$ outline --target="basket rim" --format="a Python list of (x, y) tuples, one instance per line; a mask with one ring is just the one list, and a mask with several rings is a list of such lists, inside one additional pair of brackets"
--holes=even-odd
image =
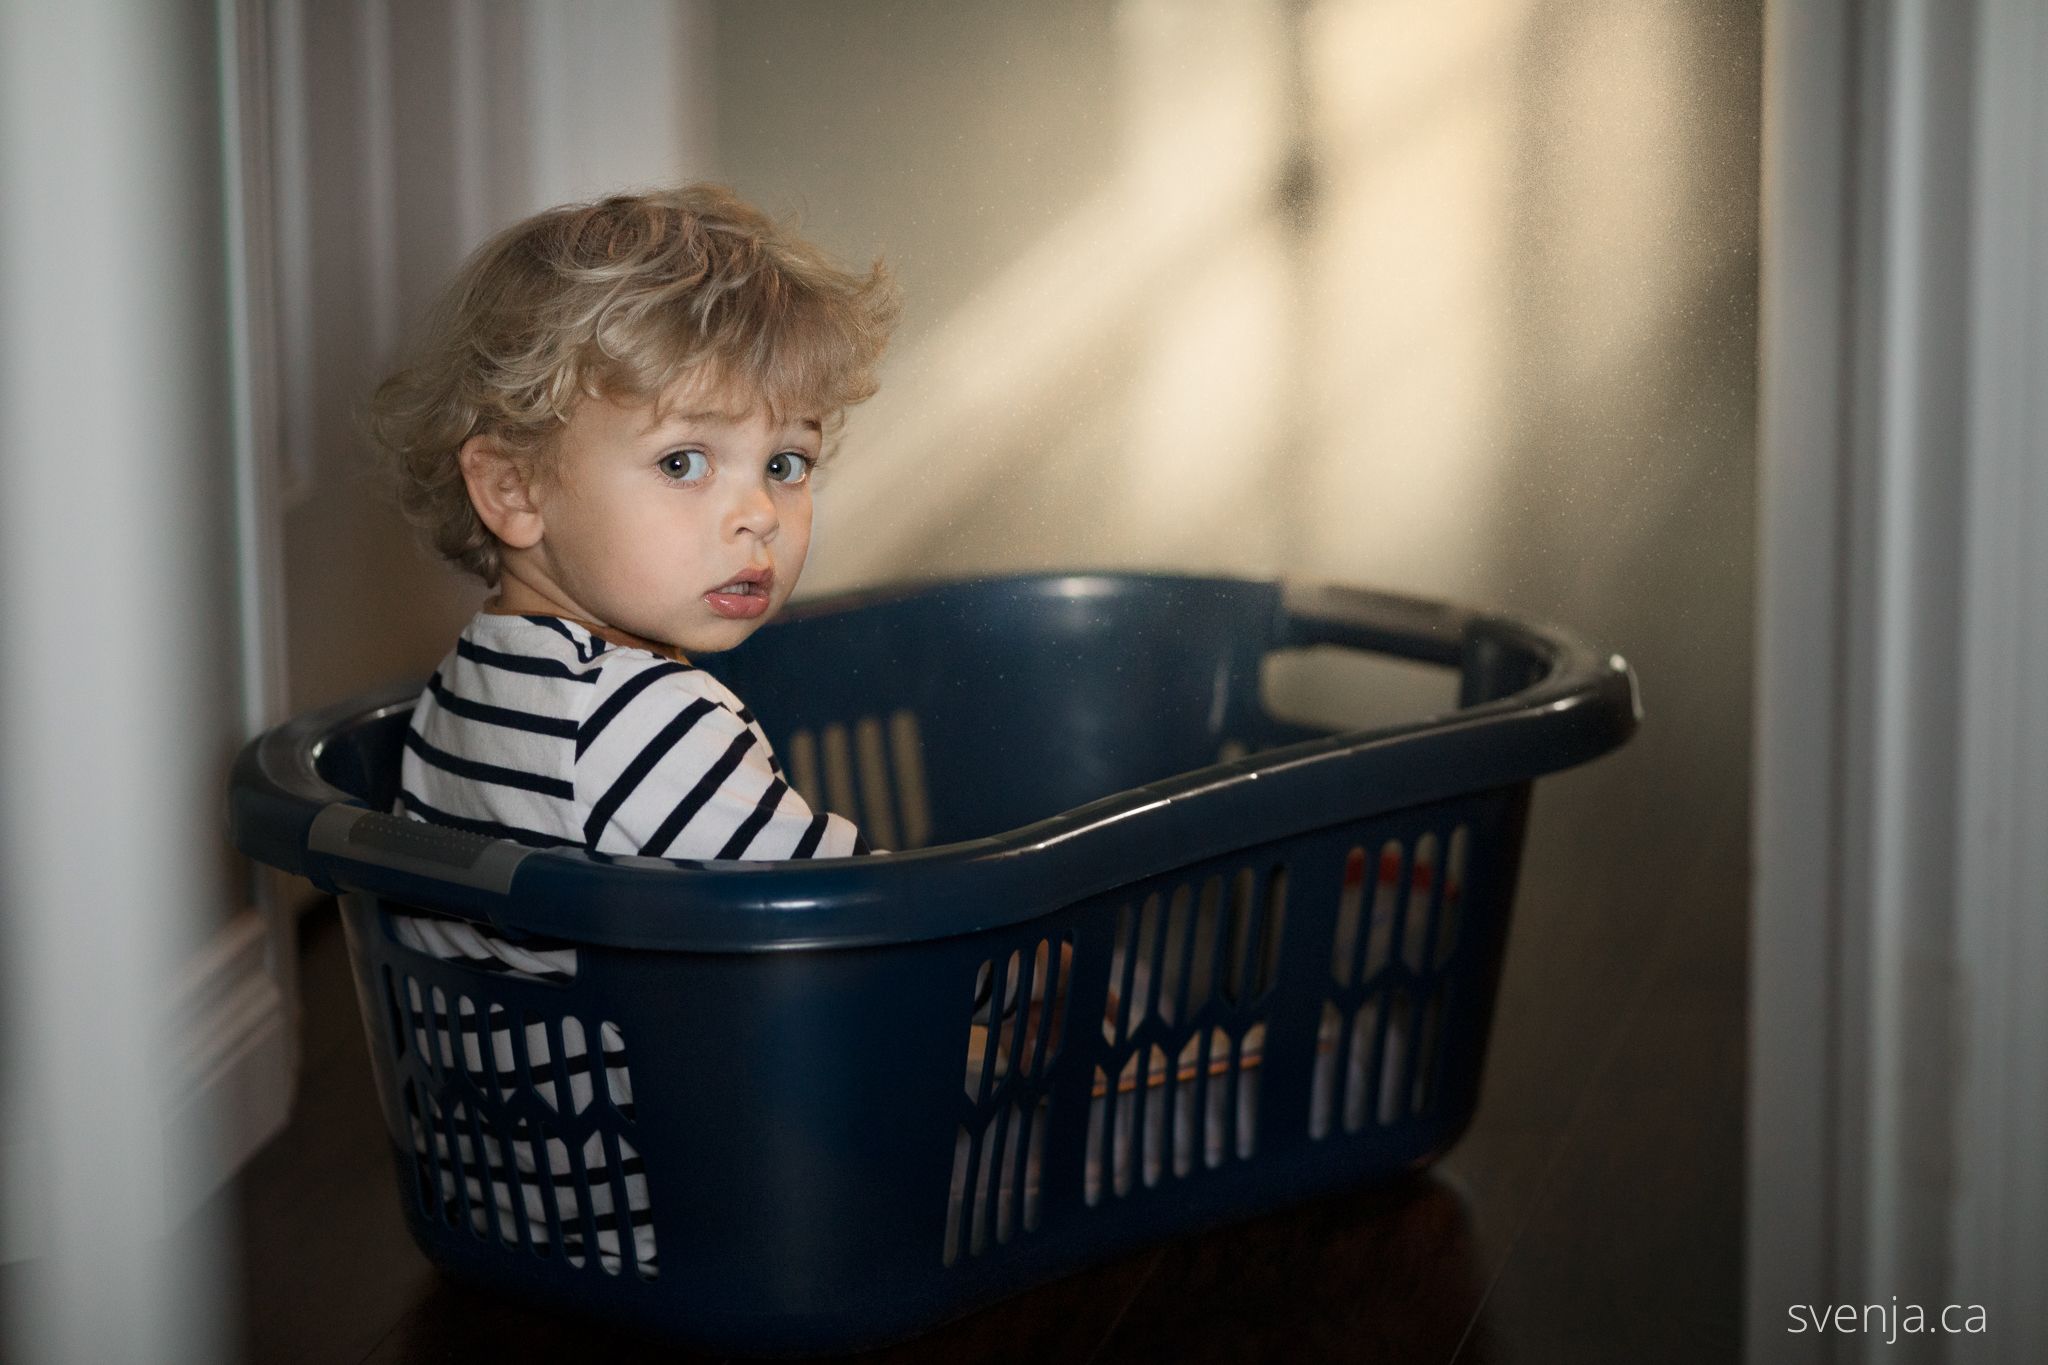
[[(538, 848), (445, 830), (448, 844), (466, 850), (467, 870), (398, 853), (365, 835), (397, 820), (327, 783), (316, 767), (321, 748), (337, 730), (411, 708), (421, 684), (407, 680), (305, 714), (250, 739), (236, 762), (230, 793), (231, 834), (241, 851), (334, 891), (361, 891), (473, 919), (511, 937), (537, 936), (594, 947), (720, 952), (858, 947), (941, 938), (1011, 925), (1172, 869), (1316, 828), (1519, 784), (1588, 761), (1625, 743), (1641, 720), (1637, 684), (1629, 664), (1564, 630), (1428, 599), (1316, 581), (1160, 573), (1072, 572), (929, 579), (819, 597), (788, 612), (788, 620), (835, 614), (940, 591), (1000, 589), (1068, 598), (1125, 592), (1160, 583), (1277, 589), (1269, 651), (1329, 642), (1452, 667), (1476, 649), (1501, 651), (1543, 668), (1536, 682), (1499, 699), (1381, 727), (1336, 733), (1232, 759), (1124, 790), (999, 834), (883, 855), (798, 862), (679, 860)], [(1234, 848), (1195, 836), (1227, 820)]]

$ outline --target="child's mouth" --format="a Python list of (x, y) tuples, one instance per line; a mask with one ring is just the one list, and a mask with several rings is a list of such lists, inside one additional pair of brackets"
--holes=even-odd
[(705, 593), (705, 601), (716, 614), (732, 619), (748, 619), (760, 616), (769, 607), (771, 580), (739, 579)]

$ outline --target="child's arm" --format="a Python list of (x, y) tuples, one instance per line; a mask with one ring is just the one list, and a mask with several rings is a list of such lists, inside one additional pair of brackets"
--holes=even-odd
[(578, 734), (574, 785), (579, 809), (586, 812), (585, 846), (599, 851), (702, 859), (777, 859), (836, 857), (869, 852), (857, 829), (843, 817), (811, 809), (780, 775), (767, 746), (724, 699), (730, 695), (690, 666), (651, 659), (607, 666)]

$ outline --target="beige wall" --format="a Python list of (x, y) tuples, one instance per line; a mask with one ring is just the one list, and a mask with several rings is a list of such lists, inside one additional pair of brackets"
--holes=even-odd
[[(1314, 0), (1136, 0), (1020, 6), (766, 0), (716, 11), (720, 172), (855, 261), (881, 251), (900, 272), (907, 310), (880, 396), (850, 424), (843, 461), (823, 479), (810, 592), (909, 574), (1102, 565), (1321, 576), (1470, 601), (1556, 620), (1628, 654), (1643, 676), (1650, 723), (1623, 756), (1556, 784), (1549, 848), (1595, 848), (1616, 837), (1684, 845), (1704, 825), (1739, 827), (1746, 803), (1751, 576), (1759, 6), (1672, 0)], [(1312, 153), (1314, 196), (1281, 194), (1291, 145)]]

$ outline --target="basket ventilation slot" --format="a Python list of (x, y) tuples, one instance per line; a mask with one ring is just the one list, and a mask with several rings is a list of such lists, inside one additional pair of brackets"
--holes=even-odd
[(1169, 1066), (1166, 1051), (1156, 1044), (1128, 1055), (1113, 1077), (1100, 1065), (1094, 1069), (1083, 1192), (1085, 1204), (1095, 1206), (1107, 1192), (1121, 1198), (1138, 1185), (1153, 1187), (1169, 1172), (1177, 1178), (1220, 1166), (1228, 1158), (1250, 1159), (1256, 1151), (1260, 1072), (1266, 1025), (1259, 1020), (1237, 1035), (1217, 1026), (1189, 1035)]
[(1276, 864), (1262, 879), (1249, 867), (1241, 869), (1226, 884), (1222, 874), (1210, 875), (1196, 889), (1187, 884), (1175, 888), (1163, 901), (1159, 892), (1147, 896), (1134, 913), (1130, 904), (1120, 908), (1102, 1024), (1103, 1040), (1113, 1046), (1128, 1042), (1152, 1020), (1163, 1030), (1191, 1023), (1218, 997), (1228, 1011), (1262, 1002), (1275, 986), (1285, 922), (1287, 872)]
[(1038, 1226), (1043, 1148), (1050, 1103), (1045, 1091), (1061, 1047), (1070, 992), (1073, 953), (1071, 936), (1062, 935), (982, 961), (973, 978), (964, 1073), (964, 1099), (976, 1112), (957, 1128), (942, 1258), (950, 1267), (962, 1253), (979, 1256), (991, 1243), (1006, 1244), (1019, 1227), (1029, 1232)]
[(574, 1015), (511, 1014), (497, 1003), (477, 999), (387, 971), (382, 978), (400, 1065), (410, 1056), (421, 1074), (406, 1078), (402, 1091), (421, 1210), (433, 1221), (544, 1259), (559, 1254), (573, 1268), (595, 1263), (606, 1275), (631, 1274), (650, 1281), (657, 1276), (656, 1239), (644, 1161), (624, 1131), (634, 1119), (631, 1078), (621, 1029), (608, 1020), (591, 1027)]
[(1412, 853), (1392, 839), (1379, 848), (1371, 879), (1364, 847), (1351, 848), (1344, 866), (1330, 962), (1335, 994), (1323, 1002), (1310, 1095), (1309, 1135), (1324, 1139), (1340, 1119), (1345, 1133), (1357, 1133), (1370, 1126), (1386, 1127), (1434, 1113), (1448, 991), (1443, 969), (1458, 949), (1471, 833), (1462, 823), (1442, 842), (1433, 831), (1416, 838)]
[(921, 735), (915, 713), (902, 708), (885, 717), (863, 716), (848, 725), (838, 722), (793, 731), (789, 738), (790, 781), (812, 808), (832, 810), (855, 820), (874, 847), (900, 850), (927, 846), (931, 837), (931, 822)]
[(1137, 1186), (1154, 1187), (1168, 1172), (1177, 1178), (1255, 1154), (1266, 1022), (1253, 1014), (1277, 984), (1286, 915), (1288, 876), (1285, 866), (1247, 867), (1181, 885), (1120, 908), (1102, 1024), (1103, 1039), (1118, 1053), (1093, 1070), (1083, 1201), (1093, 1207), (1107, 1193), (1122, 1197)]
[(991, 1099), (1009, 1078), (1042, 1083), (1061, 1049), (1072, 971), (1072, 938), (1064, 935), (1057, 940), (1041, 939), (1034, 946), (981, 962), (974, 980), (965, 1054), (964, 1091), (968, 1103), (978, 1105)]
[(1044, 1144), (1050, 1108), (1049, 1096), (998, 1107), (979, 1128), (959, 1127), (957, 1131), (942, 1261), (947, 1267), (955, 1263), (963, 1252), (978, 1257), (993, 1243), (1007, 1245), (1016, 1231), (1035, 1231), (1039, 1225)]

